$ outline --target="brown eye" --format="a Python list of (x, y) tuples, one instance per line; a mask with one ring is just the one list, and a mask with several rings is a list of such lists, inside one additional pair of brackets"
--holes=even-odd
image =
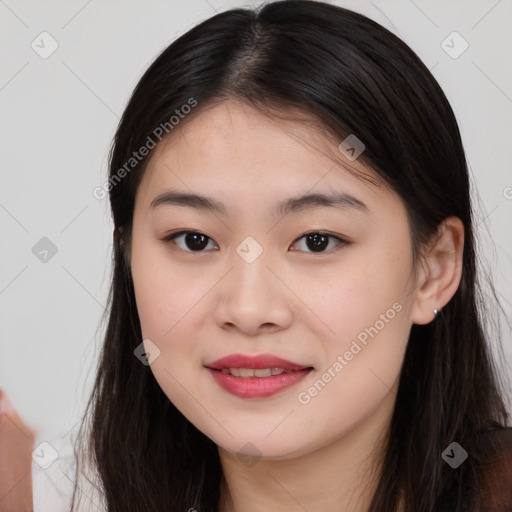
[[(186, 252), (205, 252), (204, 249), (207, 248), (209, 241), (214, 241), (209, 237), (202, 233), (188, 230), (184, 230), (179, 232), (169, 235), (161, 240), (165, 242), (171, 242), (180, 249)], [(317, 253), (329, 252), (330, 248), (326, 250), (329, 246), (332, 240), (338, 241), (334, 247), (349, 245), (349, 242), (337, 236), (331, 234), (319, 232), (311, 232), (303, 235), (294, 242), (296, 243), (300, 240), (305, 239), (306, 247), (306, 252)]]
[(310, 252), (318, 253), (329, 252), (325, 250), (329, 245), (331, 238), (339, 242), (334, 246), (348, 245), (348, 242), (341, 238), (337, 236), (325, 233), (317, 232), (312, 232), (304, 235), (297, 240), (305, 239), (305, 243)]
[[(188, 252), (202, 252), (208, 244), (210, 238), (202, 233), (197, 232), (193, 231), (182, 231), (177, 233), (170, 235), (163, 239), (165, 242), (171, 241), (181, 249)], [(180, 244), (175, 242), (175, 240), (179, 239), (182, 238), (182, 243)]]

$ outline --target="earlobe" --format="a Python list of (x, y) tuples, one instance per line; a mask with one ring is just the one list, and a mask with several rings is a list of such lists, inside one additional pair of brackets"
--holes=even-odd
[(422, 253), (420, 270), (418, 275), (414, 292), (414, 301), (411, 313), (411, 323), (419, 325), (423, 325), (432, 322), (438, 313), (451, 299), (458, 289), (461, 280), (464, 242), (464, 225), (458, 217), (448, 217), (440, 225), (432, 244)]

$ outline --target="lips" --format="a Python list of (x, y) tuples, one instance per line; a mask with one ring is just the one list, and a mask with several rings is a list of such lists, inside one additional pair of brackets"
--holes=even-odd
[(221, 370), (224, 368), (244, 368), (253, 369), (280, 368), (289, 371), (297, 371), (313, 367), (310, 366), (297, 364), (281, 358), (268, 354), (264, 354), (256, 356), (252, 356), (239, 354), (233, 354), (207, 364), (204, 366), (216, 370)]
[(250, 356), (234, 354), (205, 365), (216, 383), (223, 389), (236, 396), (243, 398), (264, 398), (275, 394), (297, 383), (315, 369), (310, 366), (301, 365), (272, 355), (266, 354), (255, 356)]

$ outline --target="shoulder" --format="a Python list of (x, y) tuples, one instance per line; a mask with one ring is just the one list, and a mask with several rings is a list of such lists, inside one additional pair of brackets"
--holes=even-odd
[(468, 448), (468, 456), (478, 464), (478, 493), (484, 506), (484, 511), (501, 512), (512, 512), (512, 427), (499, 427), (481, 433)]

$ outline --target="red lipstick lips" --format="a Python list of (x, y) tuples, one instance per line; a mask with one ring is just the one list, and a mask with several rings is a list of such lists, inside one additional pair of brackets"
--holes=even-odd
[(262, 368), (270, 368), (275, 367), (294, 371), (309, 368), (306, 366), (302, 366), (269, 354), (264, 354), (256, 356), (251, 356), (239, 354), (233, 354), (220, 359), (211, 363), (204, 365), (212, 369), (233, 368), (249, 368), (253, 369)]
[(300, 365), (269, 354), (264, 354), (256, 356), (251, 356), (239, 354), (233, 354), (205, 365), (218, 385), (235, 396), (246, 398), (261, 398), (270, 396), (283, 390), (299, 381), (312, 371), (314, 367)]

